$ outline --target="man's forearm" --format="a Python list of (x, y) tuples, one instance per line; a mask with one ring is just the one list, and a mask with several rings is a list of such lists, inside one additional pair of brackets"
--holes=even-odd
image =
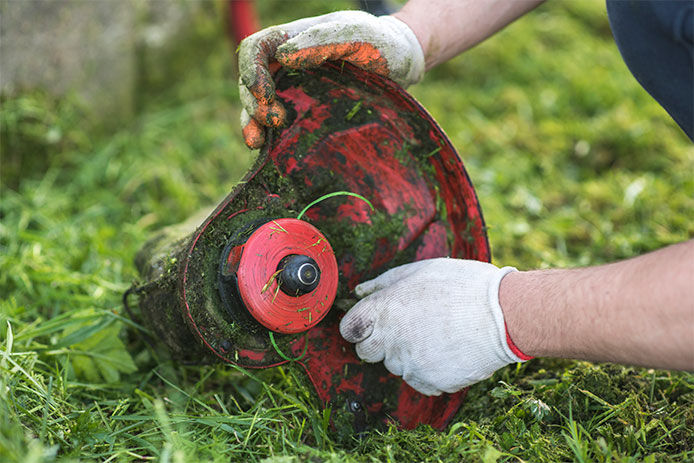
[(522, 15), (539, 5), (543, 0), (411, 0), (394, 16), (406, 23), (415, 33), (424, 52), (427, 70), (457, 55), (479, 43)]
[(500, 301), (510, 336), (519, 349), (528, 355), (608, 361), (664, 368), (694, 370), (694, 239), (635, 258), (611, 264), (580, 269), (527, 271), (509, 274), (502, 281), (499, 292)]

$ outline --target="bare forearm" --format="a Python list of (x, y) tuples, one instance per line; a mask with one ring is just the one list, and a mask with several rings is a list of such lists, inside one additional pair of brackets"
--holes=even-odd
[(499, 294), (509, 333), (515, 344), (528, 355), (610, 361), (656, 367), (694, 370), (694, 239), (635, 258), (607, 265), (578, 269), (519, 272), (507, 275), (502, 281)]
[(411, 0), (394, 16), (406, 23), (414, 32), (423, 48), (427, 70), (461, 53), (487, 38), (517, 18), (539, 5), (543, 0)]

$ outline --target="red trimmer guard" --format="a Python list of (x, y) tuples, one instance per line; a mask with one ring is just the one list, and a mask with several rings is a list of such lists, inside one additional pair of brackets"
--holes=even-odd
[[(250, 224), (283, 217), (295, 217), (302, 208), (321, 196), (342, 190), (365, 196), (375, 209), (356, 197), (336, 196), (316, 204), (301, 218), (317, 228), (332, 245), (340, 274), (336, 303), (324, 319), (304, 335), (274, 334), (285, 354), (297, 357), (307, 348), (305, 356), (296, 364), (306, 373), (324, 406), (331, 406), (333, 423), (340, 429), (349, 424), (356, 433), (368, 426), (392, 420), (409, 429), (423, 422), (441, 430), (460, 407), (465, 391), (434, 397), (423, 396), (386, 371), (382, 364), (365, 364), (356, 356), (353, 345), (343, 340), (338, 331), (339, 319), (354, 302), (351, 291), (358, 283), (374, 277), (391, 267), (418, 260), (444, 256), (490, 261), (490, 253), (481, 211), (472, 185), (453, 146), (432, 118), (415, 100), (394, 83), (346, 64), (329, 64), (311, 72), (280, 71), (276, 78), (277, 94), (289, 113), (286, 127), (271, 132), (254, 168), (190, 237), (178, 242), (180, 250), (170, 253), (177, 266), (164, 272), (140, 271), (150, 278), (159, 277), (162, 282), (140, 295), (140, 306), (147, 322), (178, 356), (195, 359), (211, 353), (227, 362), (251, 368), (261, 368), (286, 363), (268, 341), (267, 329), (247, 319), (249, 315), (224, 312), (220, 301), (215, 277), (221, 254), (228, 242), (243, 242), (243, 232)], [(177, 322), (175, 329), (161, 327)]]

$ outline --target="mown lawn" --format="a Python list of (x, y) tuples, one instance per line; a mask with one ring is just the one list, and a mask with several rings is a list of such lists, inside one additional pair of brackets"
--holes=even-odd
[[(164, 225), (178, 222), (226, 194), (255, 156), (242, 145), (238, 125), (238, 99), (230, 48), (224, 37), (219, 6), (209, 3), (191, 26), (191, 37), (152, 70), (145, 66), (134, 119), (113, 129), (95, 125), (75, 98), (54, 99), (37, 91), (2, 100), (2, 193), (0, 217), (0, 461), (261, 461), (532, 461), (690, 461), (694, 460), (694, 374), (546, 358), (507, 368), (470, 389), (467, 400), (449, 428), (439, 433), (426, 426), (407, 432), (393, 428), (368, 434), (362, 439), (336, 439), (312, 396), (297, 386), (291, 370), (279, 368), (248, 374), (225, 365), (183, 366), (170, 362), (164, 353), (149, 350), (140, 335), (140, 328), (122, 314), (121, 295), (137, 277), (132, 257), (149, 236)], [(636, 255), (694, 236), (694, 149), (683, 133), (629, 75), (612, 40), (602, 1), (549, 2), (483, 45), (435, 70), (412, 91), (453, 140), (477, 189), (487, 221), (495, 263), (524, 269), (597, 264)], [(265, 25), (329, 11), (323, 2), (262, 3)]]

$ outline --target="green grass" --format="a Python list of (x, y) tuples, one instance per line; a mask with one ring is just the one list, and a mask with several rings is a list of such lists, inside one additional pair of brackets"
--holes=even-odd
[[(289, 369), (278, 368), (249, 374), (226, 365), (184, 366), (171, 363), (163, 353), (149, 350), (140, 335), (142, 329), (122, 314), (121, 294), (137, 276), (131, 259), (153, 231), (184, 219), (200, 207), (217, 201), (240, 177), (254, 157), (241, 143), (238, 125), (238, 97), (230, 54), (217, 12), (209, 11), (196, 21), (197, 39), (173, 54), (170, 61), (177, 79), (140, 82), (137, 117), (115, 130), (95, 125), (73, 97), (55, 100), (39, 91), (2, 99), (2, 193), (0, 217), (0, 461), (261, 461), (285, 462), (304, 461), (605, 461), (694, 461), (694, 375), (578, 361), (543, 359), (502, 369), (490, 379), (472, 387), (466, 401), (450, 427), (440, 434), (423, 425), (414, 431), (369, 432), (362, 440), (339, 439), (328, 431), (327, 417)], [(487, 221), (496, 264), (529, 268), (596, 264), (632, 256), (694, 236), (694, 149), (667, 114), (637, 85), (622, 62), (612, 40), (602, 4), (598, 2), (548, 3), (488, 42), (431, 72), (423, 83), (411, 89), (447, 132), (461, 155), (477, 189)], [(265, 24), (327, 11), (324, 3), (290, 3), (275, 11), (263, 4)]]

